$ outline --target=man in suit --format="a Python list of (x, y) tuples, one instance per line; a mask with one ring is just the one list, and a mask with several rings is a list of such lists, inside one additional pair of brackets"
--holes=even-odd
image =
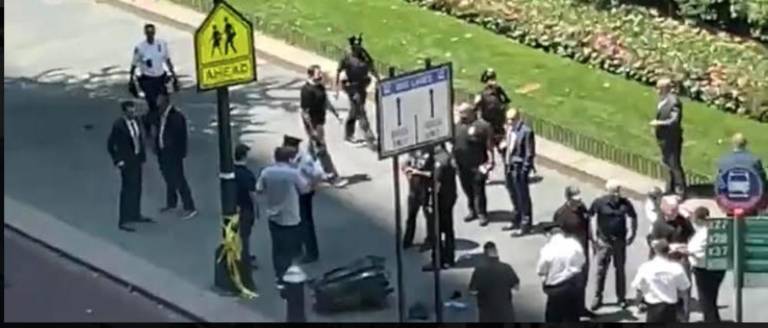
[(535, 142), (533, 130), (522, 120), (519, 110), (512, 108), (506, 114), (508, 125), (505, 139), (502, 146), (506, 149), (504, 159), (506, 179), (506, 186), (515, 209), (515, 214), (512, 224), (504, 230), (514, 230), (512, 236), (521, 236), (529, 233), (532, 226), (532, 207), (529, 186), (529, 174), (534, 164), (535, 150)]
[(184, 172), (183, 161), (187, 154), (187, 126), (186, 119), (176, 106), (170, 104), (169, 95), (161, 94), (158, 98), (158, 105), (161, 110), (160, 124), (156, 140), (156, 148), (161, 172), (167, 186), (166, 201), (166, 206), (161, 209), (162, 214), (176, 209), (179, 195), (183, 204), (184, 212), (182, 218), (186, 220), (195, 216), (197, 212)]
[[(724, 171), (734, 167), (740, 167), (749, 168), (756, 172), (759, 177), (766, 192), (768, 195), (768, 180), (766, 177), (766, 173), (760, 158), (757, 157), (747, 149), (748, 142), (742, 133), (736, 133), (731, 140), (733, 147), (733, 151), (721, 157), (718, 162), (718, 177)], [(768, 206), (768, 196), (765, 196), (761, 206), (757, 208)]]
[(140, 206), (142, 183), (142, 166), (146, 159), (145, 149), (142, 139), (142, 131), (137, 118), (135, 105), (131, 100), (121, 102), (123, 116), (114, 121), (107, 143), (107, 149), (115, 166), (121, 171), (121, 182), (118, 229), (132, 233), (135, 229), (126, 224), (132, 222), (146, 222), (151, 220), (141, 216)]
[(672, 91), (673, 87), (671, 79), (663, 78), (657, 82), (657, 89), (660, 97), (660, 101), (657, 106), (656, 118), (649, 123), (654, 128), (656, 138), (662, 154), (662, 161), (669, 170), (667, 184), (667, 193), (674, 193), (685, 198), (686, 187), (685, 174), (682, 167), (681, 158), (683, 139), (682, 118), (683, 120), (682, 104), (675, 93)]

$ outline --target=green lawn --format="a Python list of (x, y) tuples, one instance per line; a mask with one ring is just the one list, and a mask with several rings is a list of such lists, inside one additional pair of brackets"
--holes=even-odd
[[(563, 58), (526, 47), (478, 27), (453, 18), (427, 11), (399, 0), (229, 0), (230, 4), (272, 26), (269, 30), (278, 35), (290, 30), (301, 33), (320, 43), (331, 43), (343, 46), (348, 35), (363, 32), (367, 49), (379, 60), (402, 67), (420, 68), (420, 58), (431, 57), (435, 63), (453, 61), (456, 87), (471, 90), (478, 90), (481, 86), (478, 80), (480, 72), (487, 67), (493, 67), (498, 71), (501, 83), (511, 94), (514, 103), (525, 110), (583, 134), (607, 141), (624, 149), (652, 158), (658, 157), (658, 151), (648, 125), (654, 114), (656, 99), (653, 89)], [(717, 145), (717, 139), (726, 139), (737, 130), (745, 133), (750, 140), (752, 149), (764, 159), (768, 159), (768, 125), (735, 116), (686, 99), (684, 106), (685, 143), (684, 160), (686, 167), (700, 173), (712, 174), (716, 160), (726, 148), (727, 142)], [(525, 95), (514, 94), (514, 90), (529, 84), (540, 84), (540, 88)], [(195, 0), (173, 0), (178, 2), (195, 3)]]

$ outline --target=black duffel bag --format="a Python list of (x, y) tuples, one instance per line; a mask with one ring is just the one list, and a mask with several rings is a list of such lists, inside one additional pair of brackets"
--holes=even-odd
[(354, 310), (363, 308), (380, 307), (386, 304), (387, 296), (394, 291), (389, 285), (388, 274), (385, 268), (383, 258), (375, 256), (366, 256), (347, 265), (332, 270), (326, 273), (320, 278), (309, 283), (314, 292), (315, 299), (314, 308), (317, 312), (334, 312)]

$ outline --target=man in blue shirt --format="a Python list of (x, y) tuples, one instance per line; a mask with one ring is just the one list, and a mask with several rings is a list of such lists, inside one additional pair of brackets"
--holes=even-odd
[[(764, 190), (768, 192), (768, 181), (766, 178), (766, 173), (760, 158), (756, 156), (747, 149), (747, 140), (742, 133), (737, 133), (732, 137), (733, 151), (721, 157), (718, 163), (718, 172), (717, 176), (720, 176), (722, 172), (734, 167), (740, 167), (749, 168), (757, 174), (762, 183)], [(764, 208), (768, 202), (768, 196), (764, 197), (762, 204), (757, 205), (757, 209)]]
[(255, 257), (250, 254), (250, 237), (257, 212), (255, 207), (256, 201), (256, 178), (252, 171), (246, 165), (247, 157), (250, 149), (247, 145), (239, 144), (235, 147), (234, 158), (234, 167), (235, 179), (237, 187), (237, 205), (239, 212), (239, 232), (242, 242), (242, 247), (241, 260), (256, 267)]

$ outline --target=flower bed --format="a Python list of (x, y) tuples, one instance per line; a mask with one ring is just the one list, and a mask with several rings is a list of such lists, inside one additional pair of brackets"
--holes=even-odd
[(652, 83), (662, 76), (671, 76), (680, 82), (682, 93), (694, 99), (703, 101), (726, 111), (738, 113), (763, 122), (768, 122), (768, 50), (760, 44), (732, 37), (722, 33), (715, 35), (701, 29), (657, 16), (653, 10), (631, 7), (619, 7), (606, 12), (565, 0), (541, 0), (537, 1), (517, 0), (403, 0), (477, 24), (527, 45), (564, 56), (589, 65), (645, 83)]

